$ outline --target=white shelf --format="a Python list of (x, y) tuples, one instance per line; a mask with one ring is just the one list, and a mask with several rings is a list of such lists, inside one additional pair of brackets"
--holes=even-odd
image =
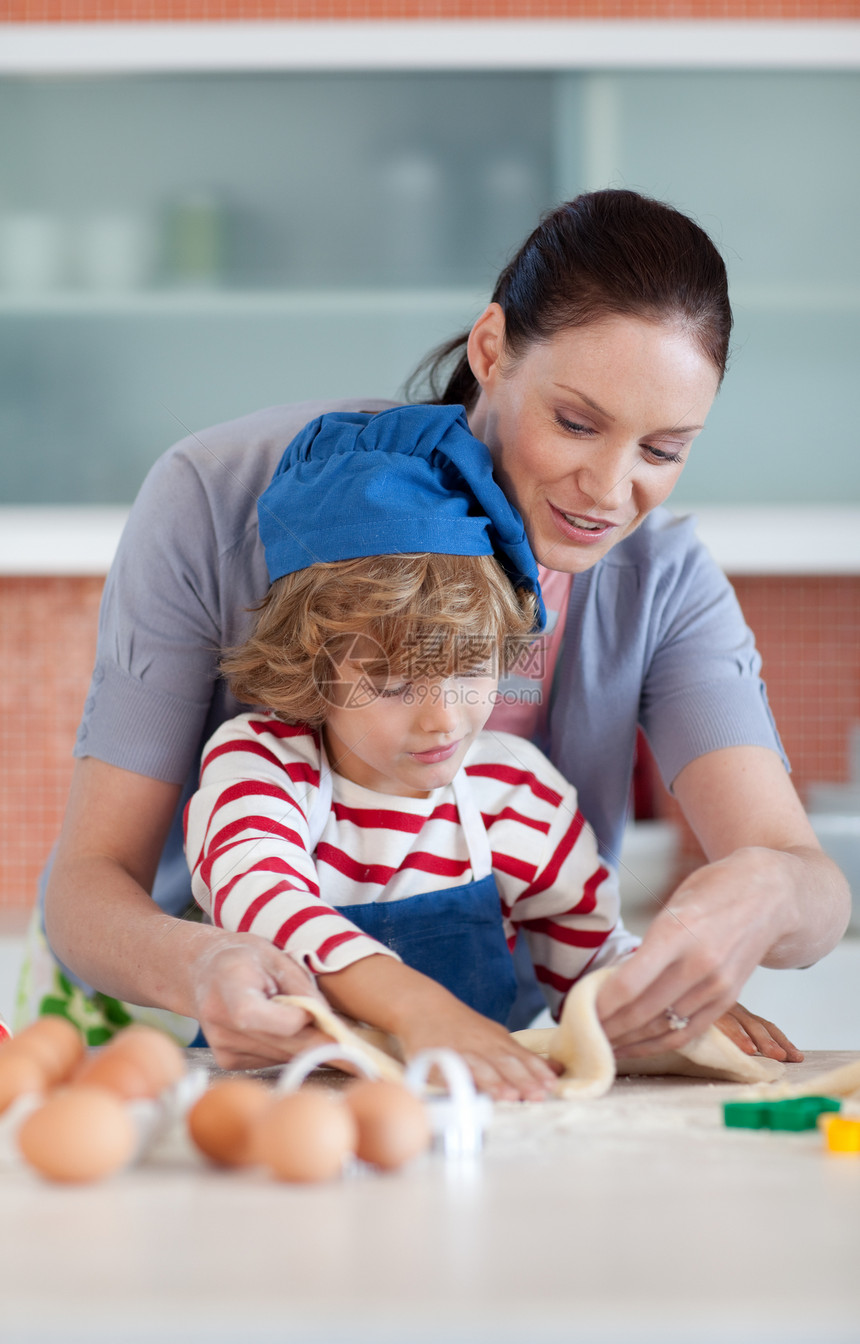
[[(860, 575), (860, 506), (745, 506), (701, 507), (677, 505), (676, 513), (697, 515), (699, 535), (725, 572), (736, 575)], [(128, 511), (124, 507), (23, 506), (0, 508), (0, 576), (103, 575), (110, 566)]]
[(752, 285), (730, 283), (730, 297), (734, 311), (781, 312), (801, 313), (806, 312), (860, 312), (860, 288), (853, 285), (839, 285), (835, 283), (775, 283)]
[(0, 576), (78, 576), (107, 574), (128, 514), (128, 508), (107, 506), (22, 506), (0, 508)]
[(54, 290), (14, 293), (0, 291), (0, 315), (149, 316), (285, 315), (320, 314), (343, 315), (366, 312), (398, 314), (415, 311), (444, 313), (474, 308), (477, 313), (488, 300), (486, 294), (467, 288), (426, 287), (418, 288), (240, 290), (226, 288), (117, 291)]
[[(150, 289), (115, 291), (93, 291), (78, 289), (20, 292), (0, 291), (0, 316), (201, 316), (330, 314), (334, 316), (368, 312), (386, 314), (479, 311), (488, 300), (488, 293), (464, 287), (427, 287), (404, 288), (244, 289)], [(822, 284), (776, 284), (732, 287), (733, 305), (737, 311), (780, 312), (860, 312), (860, 288)]]
[(860, 507), (835, 505), (789, 506), (744, 505), (701, 506), (677, 504), (673, 507), (678, 514), (696, 514), (698, 534), (716, 560), (727, 573), (739, 575), (860, 575)]
[(572, 20), (338, 21), (4, 24), (0, 56), (0, 74), (60, 74), (137, 72), (435, 70), (742, 69), (855, 69), (860, 67), (860, 23), (850, 21)]

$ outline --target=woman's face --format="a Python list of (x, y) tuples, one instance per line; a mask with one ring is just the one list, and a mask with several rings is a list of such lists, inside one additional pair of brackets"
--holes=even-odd
[(498, 480), (521, 514), (535, 555), (548, 568), (576, 574), (589, 568), (641, 523), (650, 511), (666, 500), (679, 476), (694, 438), (701, 430), (719, 385), (715, 368), (682, 328), (625, 317), (610, 317), (585, 327), (563, 331), (547, 342), (532, 344), (518, 360), (506, 363), (503, 350), (504, 318), (500, 306), (492, 304), (477, 322), (469, 339), (469, 358), (482, 392), (469, 420), (472, 431), (490, 447)]

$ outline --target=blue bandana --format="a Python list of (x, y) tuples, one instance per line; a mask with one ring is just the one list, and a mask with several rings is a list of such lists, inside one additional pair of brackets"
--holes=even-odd
[(490, 450), (470, 433), (462, 406), (397, 406), (382, 413), (334, 412), (311, 421), (287, 447), (270, 484), (258, 502), (259, 528), (271, 581), (316, 563), (399, 553), (432, 553), (462, 555), (494, 555), (514, 586), (534, 592), (538, 602), (537, 632), (543, 629), (546, 619), (534, 560), (521, 519), (493, 477)]

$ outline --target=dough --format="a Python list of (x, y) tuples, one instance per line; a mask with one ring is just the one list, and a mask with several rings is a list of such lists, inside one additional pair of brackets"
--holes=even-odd
[(766, 1090), (768, 1099), (786, 1099), (807, 1096), (823, 1096), (847, 1098), (860, 1090), (860, 1061), (855, 1061), (815, 1076), (795, 1086), (785, 1085)]
[(338, 1015), (326, 1004), (315, 998), (303, 996), (277, 995), (271, 1001), (299, 1008), (307, 1012), (321, 1031), (332, 1038), (336, 1043), (347, 1046), (367, 1061), (368, 1065), (382, 1079), (399, 1082), (403, 1078), (402, 1055), (398, 1042), (387, 1033), (346, 1019)]
[(759, 1056), (748, 1056), (714, 1026), (682, 1048), (643, 1058), (616, 1060), (597, 1016), (596, 999), (600, 987), (616, 968), (609, 967), (591, 973), (578, 982), (567, 997), (559, 1025), (545, 1030), (530, 1029), (512, 1034), (524, 1047), (562, 1064), (565, 1070), (557, 1086), (557, 1094), (563, 1097), (592, 1097), (604, 1095), (611, 1087), (617, 1074), (672, 1074), (749, 1083), (770, 1082), (784, 1074), (784, 1064)]
[[(671, 1074), (748, 1083), (771, 1082), (783, 1074), (785, 1065), (761, 1056), (748, 1056), (714, 1026), (682, 1048), (641, 1059), (616, 1060), (596, 1013), (596, 996), (602, 984), (617, 969), (610, 966), (587, 975), (576, 984), (568, 996), (557, 1028), (529, 1029), (513, 1033), (513, 1039), (530, 1051), (563, 1064), (564, 1070), (555, 1090), (559, 1097), (599, 1097), (609, 1091), (617, 1074)], [(385, 1032), (341, 1017), (326, 1004), (312, 997), (279, 995), (272, 1000), (306, 1010), (324, 1034), (357, 1052), (384, 1080), (401, 1081), (403, 1074), (403, 1053), (397, 1040)], [(854, 1064), (813, 1081), (830, 1095), (844, 1095), (860, 1086), (860, 1064)], [(823, 1088), (824, 1080), (836, 1079), (845, 1074), (845, 1094)]]
[(602, 969), (582, 978), (567, 997), (561, 1019), (557, 1027), (545, 1029), (530, 1029), (513, 1033), (513, 1038), (527, 1049), (564, 1065), (564, 1071), (556, 1086), (556, 1094), (562, 1097), (601, 1097), (612, 1087), (616, 1074), (615, 1056), (597, 1017), (596, 1004), (597, 993), (608, 972)]

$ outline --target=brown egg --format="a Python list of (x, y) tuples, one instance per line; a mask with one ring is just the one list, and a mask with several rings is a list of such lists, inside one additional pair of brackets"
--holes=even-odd
[(251, 1078), (231, 1078), (213, 1084), (190, 1109), (187, 1120), (190, 1137), (201, 1152), (215, 1162), (228, 1166), (246, 1165), (254, 1160), (250, 1137), (254, 1126), (273, 1099), (273, 1093), (260, 1080)]
[(18, 1146), (25, 1161), (49, 1179), (66, 1182), (83, 1182), (99, 1179), (112, 1173), (128, 1162), (134, 1153), (136, 1142), (135, 1128), (126, 1108), (118, 1097), (101, 1087), (71, 1085), (52, 1094), (42, 1107), (28, 1116), (18, 1131)]
[(85, 1084), (105, 1088), (123, 1100), (129, 1100), (154, 1096), (153, 1090), (145, 1073), (136, 1060), (129, 1058), (108, 1044), (87, 1057), (74, 1076), (74, 1084)]
[(365, 1079), (350, 1085), (345, 1094), (345, 1101), (355, 1118), (358, 1129), (357, 1155), (362, 1160), (384, 1169), (398, 1168), (428, 1148), (431, 1140), (431, 1129), (426, 1110), (422, 1102), (405, 1087), (395, 1082)]
[(356, 1124), (351, 1112), (341, 1101), (318, 1088), (310, 1087), (273, 1100), (257, 1121), (252, 1136), (252, 1146), (255, 1158), (266, 1166), (281, 1180), (308, 1183), (329, 1180), (340, 1174), (345, 1160), (354, 1150), (357, 1139)]
[(109, 1044), (110, 1049), (133, 1061), (146, 1077), (153, 1096), (158, 1095), (183, 1077), (186, 1071), (185, 1057), (180, 1047), (164, 1032), (143, 1024), (136, 1024), (124, 1029), (115, 1036)]
[(14, 1052), (5, 1048), (0, 1054), (0, 1114), (20, 1096), (29, 1093), (42, 1093), (48, 1089), (49, 1082), (44, 1069), (36, 1058), (24, 1052)]
[(39, 1062), (51, 1083), (58, 1083), (69, 1078), (83, 1057), (85, 1049), (84, 1042), (80, 1032), (69, 1020), (56, 1015), (47, 1015), (37, 1019), (21, 1030), (4, 1048), (19, 1053), (26, 1053)]

